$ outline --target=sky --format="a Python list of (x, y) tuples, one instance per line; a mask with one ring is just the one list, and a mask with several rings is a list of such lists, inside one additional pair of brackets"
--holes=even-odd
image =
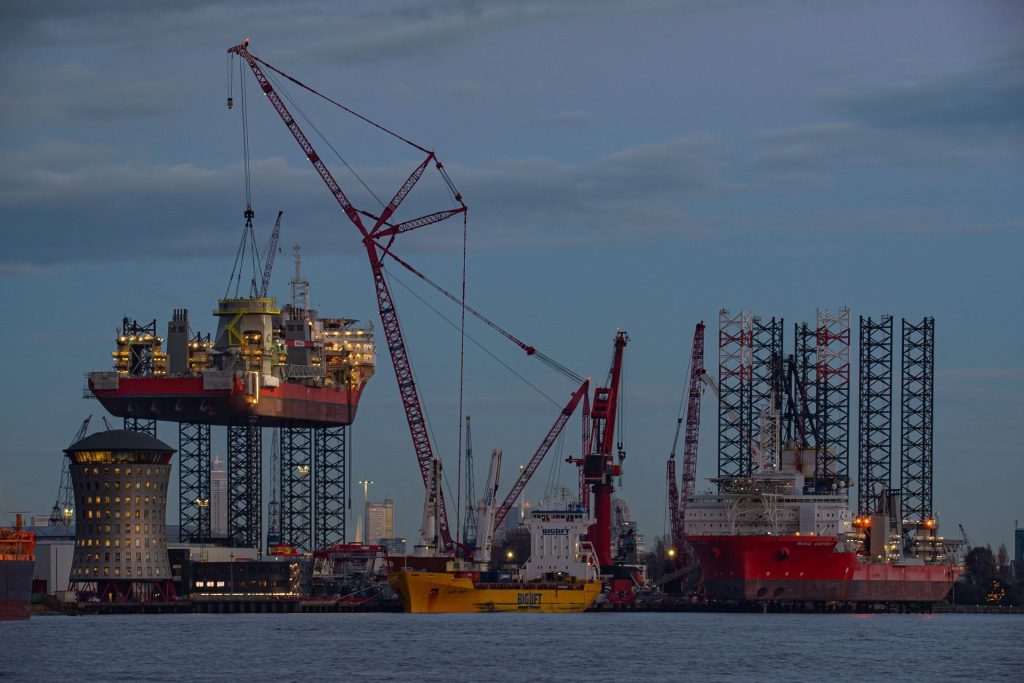
[[(9, 387), (0, 418), (0, 520), (17, 510), (46, 515), (57, 495), (63, 449), (89, 413), (97, 429), (104, 410), (81, 396), (86, 372), (107, 369), (122, 316), (165, 325), (174, 308), (189, 308), (193, 328), (210, 332), (217, 298), (224, 296), (242, 229), (245, 204), (241, 107), (226, 108), (226, 96), (241, 97), (239, 66), (225, 51), (248, 36), (253, 54), (437, 154), (467, 203), (467, 302), (516, 336), (600, 384), (607, 374), (616, 330), (629, 331), (623, 386), (625, 469), (620, 492), (648, 540), (666, 532), (664, 466), (672, 442), (695, 323), (708, 322), (710, 365), (719, 308), (785, 318), (788, 349), (794, 322), (814, 321), (816, 310), (850, 307), (853, 316), (935, 317), (935, 506), (947, 536), (963, 524), (974, 543), (1009, 544), (1024, 501), (1024, 305), (1024, 6), (999, 0), (821, 3), (805, 1), (577, 2), (216, 2), (6, 2), (0, 8), (0, 223), (0, 285), (8, 304), (0, 372)], [(265, 243), (278, 210), (285, 213), (271, 293), (286, 301), (292, 244), (300, 244), (313, 304), (324, 314), (374, 321), (377, 315), (369, 268), (356, 233), (246, 71), (253, 204), (258, 242)], [(468, 321), (463, 402), (472, 420), (479, 489), (490, 450), (504, 450), (503, 492), (540, 442), (574, 387), (483, 325)], [(392, 266), (392, 287), (433, 437), (454, 491), (460, 427), (458, 308)], [(422, 508), (422, 488), (386, 347), (379, 338), (378, 372), (365, 391), (353, 433), (353, 480), (372, 479), (369, 498), (396, 500), (396, 533), (415, 539)], [(355, 205), (374, 209), (373, 199), (347, 165), (377, 194), (388, 197), (421, 159), (420, 153), (292, 86), (286, 89), (311, 122), (307, 132)], [(395, 252), (453, 292), (462, 287), (462, 222), (452, 220), (400, 237)], [(537, 501), (551, 485), (575, 486), (575, 470), (561, 461), (580, 452), (575, 418), (526, 490)], [(706, 394), (697, 479), (715, 474), (717, 439), (713, 396)], [(451, 205), (435, 174), (428, 174), (406, 203), (404, 218)], [(174, 425), (161, 424), (157, 434), (177, 447)], [(224, 435), (214, 433), (214, 454), (224, 457)]]

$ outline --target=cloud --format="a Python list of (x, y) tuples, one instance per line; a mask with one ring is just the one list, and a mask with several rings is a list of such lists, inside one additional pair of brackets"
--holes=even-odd
[(86, 3), (64, 0), (44, 2), (7, 0), (0, 36), (8, 48), (33, 44), (95, 44), (142, 49), (201, 44), (215, 31), (219, 36), (234, 30), (257, 39), (262, 36), (276, 41), (281, 50), (302, 53), (319, 60), (371, 61), (438, 54), (490, 31), (569, 16), (633, 12), (645, 6), (663, 6), (658, 0), (635, 3), (627, 7), (610, 0), (564, 0), (555, 4), (544, 0), (493, 1), (479, 0), (448, 0), (426, 3), (415, 0), (377, 0), (340, 4), (324, 0), (298, 0), (286, 4), (269, 0), (250, 0), (240, 15), (237, 2), (192, 0), (167, 3), (128, 3), (117, 0), (97, 0)]
[(927, 80), (872, 85), (843, 92), (825, 93), (823, 101), (840, 115), (873, 128), (893, 130), (915, 129), (942, 132), (987, 132), (998, 134), (1006, 130), (1024, 130), (1024, 49), (997, 60), (980, 65), (974, 69)]
[[(116, 159), (107, 148), (76, 145), (65, 141), (50, 141), (35, 149), (0, 154), (0, 206), (12, 225), (34, 225), (31, 231), (13, 230), (0, 264), (9, 273), (56, 263), (103, 263), (125, 258), (148, 260), (199, 258), (230, 251), (240, 228), (242, 171), (237, 164), (208, 169), (195, 164), (151, 165)], [(687, 216), (683, 202), (685, 197), (715, 195), (727, 189), (712, 161), (714, 143), (706, 139), (679, 139), (627, 148), (589, 161), (567, 164), (550, 158), (504, 159), (477, 166), (446, 165), (468, 200), (481, 248), (550, 244), (616, 243), (637, 237), (707, 234), (713, 228)], [(356, 240), (339, 239), (338, 232), (306, 229), (302, 226), (339, 225), (342, 231), (351, 230), (313, 170), (294, 166), (279, 157), (255, 161), (252, 172), (262, 189), (261, 207), (283, 208), (287, 229), (308, 248), (339, 251), (355, 248)], [(426, 179), (402, 208), (403, 219), (449, 206), (449, 199)], [(361, 175), (384, 197), (412, 167), (413, 163), (361, 170)], [(428, 231), (416, 248), (448, 248), (446, 231)], [(357, 187), (350, 186), (353, 201), (357, 201)]]
[(179, 81), (134, 79), (120, 74), (115, 80), (73, 62), (59, 66), (16, 75), (8, 80), (4, 93), (0, 95), (0, 114), (6, 125), (37, 125), (41, 122), (120, 121), (132, 119), (171, 116), (176, 110), (174, 94), (181, 86)]
[(1024, 51), (1019, 51), (966, 71), (925, 80), (876, 84), (826, 92), (817, 99), (831, 112), (830, 119), (802, 125), (762, 131), (751, 140), (754, 150), (741, 167), (770, 175), (769, 183), (779, 186), (804, 186), (822, 183), (821, 173), (840, 169), (911, 167), (923, 168), (992, 165), (1018, 162), (1024, 147)]

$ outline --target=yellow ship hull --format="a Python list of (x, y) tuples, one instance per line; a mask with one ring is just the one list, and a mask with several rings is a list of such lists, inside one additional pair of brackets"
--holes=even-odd
[(417, 613), (527, 612), (547, 613), (582, 612), (592, 605), (601, 592), (601, 582), (597, 580), (566, 583), (540, 583), (476, 584), (471, 576), (452, 572), (400, 571), (389, 575), (389, 582), (399, 595), (406, 612)]

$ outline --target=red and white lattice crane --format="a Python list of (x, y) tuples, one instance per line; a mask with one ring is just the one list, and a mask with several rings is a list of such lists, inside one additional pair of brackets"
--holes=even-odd
[[(371, 267), (382, 325), (394, 368), (418, 464), (425, 486), (429, 485), (434, 457), (426, 422), (393, 298), (383, 271), (382, 258), (384, 251), (398, 235), (466, 213), (467, 208), (434, 153), (381, 127), (377, 126), (425, 154), (425, 158), (413, 171), (378, 216), (354, 206), (301, 129), (268, 78), (263, 66), (307, 89), (311, 89), (256, 57), (248, 50), (249, 40), (228, 49), (228, 54), (236, 54), (248, 64), (263, 92), (346, 215), (359, 232)], [(445, 181), (458, 205), (398, 223), (389, 223), (390, 219), (432, 163)], [(442, 496), (439, 524), (444, 547), (450, 550), (453, 546)], [(371, 220), (371, 224), (364, 223), (364, 218)]]
[(689, 372), (689, 382), (687, 396), (684, 441), (682, 483), (681, 490), (677, 485), (675, 464), (676, 448), (683, 421), (682, 415), (678, 418), (676, 431), (671, 452), (667, 464), (667, 473), (672, 542), (677, 565), (682, 566), (688, 556), (688, 545), (685, 527), (686, 512), (689, 500), (693, 493), (695, 479), (699, 436), (702, 385), (705, 378), (704, 361), (704, 322), (696, 324), (693, 340)]

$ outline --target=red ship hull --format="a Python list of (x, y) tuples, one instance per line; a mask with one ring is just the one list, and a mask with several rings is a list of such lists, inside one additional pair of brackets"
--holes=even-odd
[(945, 598), (960, 572), (958, 568), (950, 565), (896, 564), (862, 563), (854, 552), (835, 552), (836, 537), (734, 535), (736, 536), (704, 535), (689, 538), (700, 560), (707, 596), (715, 600), (745, 602), (830, 602), (938, 602)]
[(119, 377), (116, 389), (101, 389), (91, 384), (90, 391), (113, 416), (220, 425), (238, 424), (254, 414), (265, 427), (292, 426), (333, 426), (350, 425), (354, 421), (361, 391), (347, 388), (319, 387), (298, 383), (282, 382), (278, 387), (261, 387), (257, 403), (249, 403), (244, 382), (236, 378), (227, 389), (205, 389), (203, 377)]

